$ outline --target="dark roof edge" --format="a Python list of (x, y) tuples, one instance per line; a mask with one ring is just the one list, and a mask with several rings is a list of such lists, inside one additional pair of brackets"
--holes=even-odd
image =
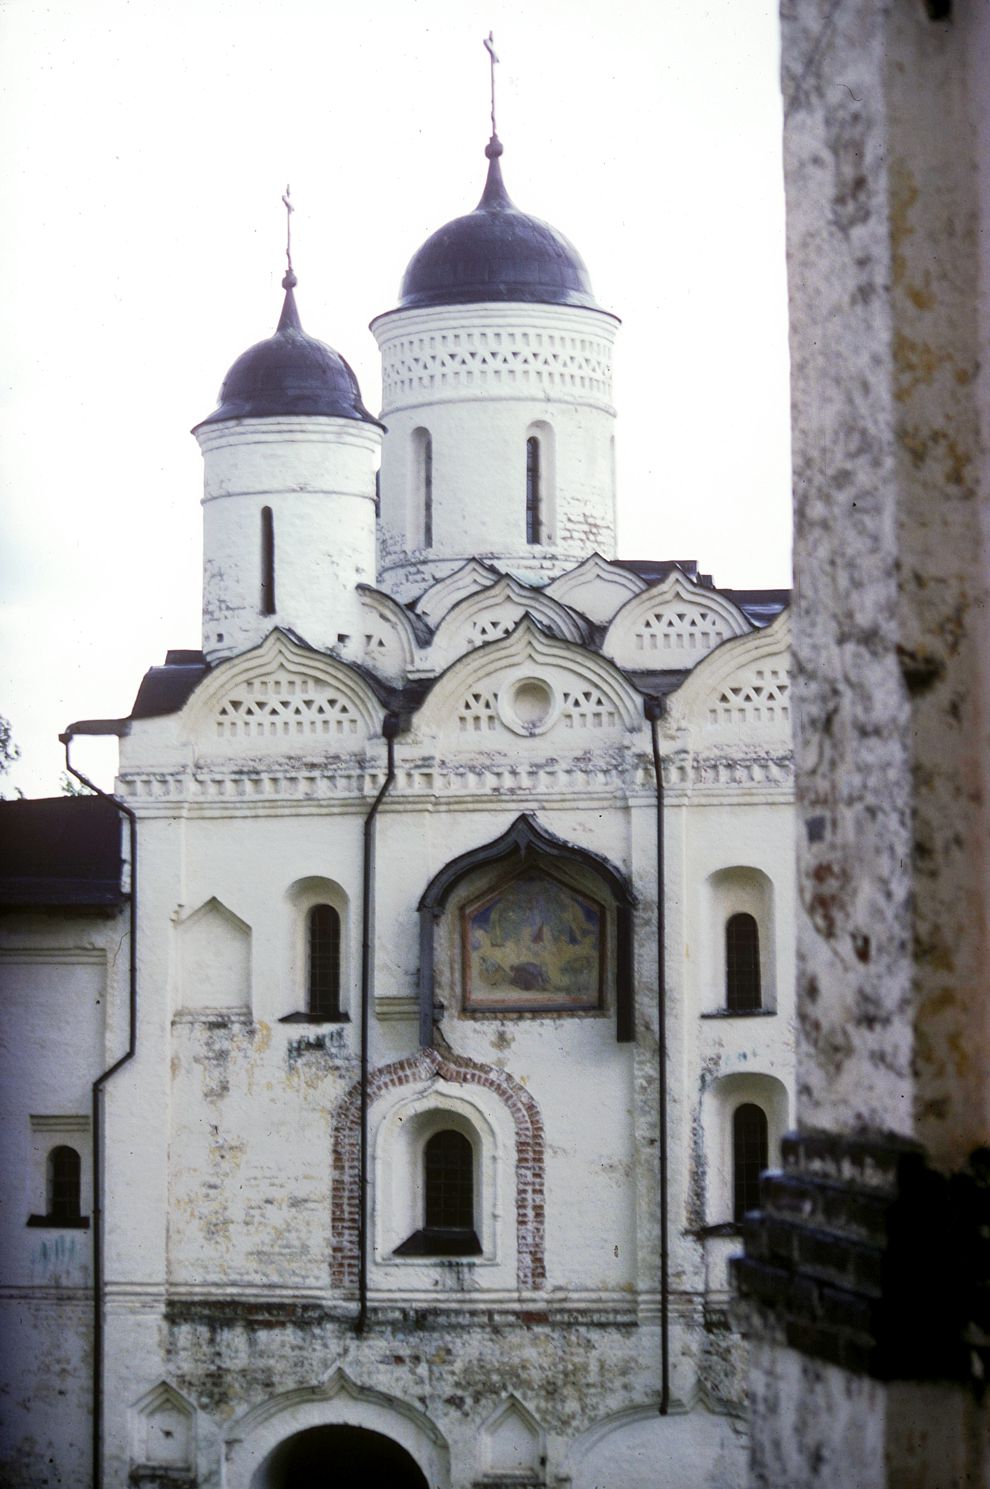
[(422, 311), (451, 310), (461, 311), (470, 306), (479, 305), (487, 307), (494, 305), (523, 305), (528, 308), (535, 304), (544, 305), (554, 309), (574, 309), (602, 316), (622, 326), (622, 317), (596, 304), (572, 304), (544, 299), (540, 300), (514, 298), (494, 299), (480, 299), (475, 297), (462, 301), (446, 301), (441, 304), (400, 305), (375, 315), (367, 325), (372, 334), (376, 325), (394, 316)]
[(65, 743), (77, 736), (112, 736), (123, 737), (130, 732), (130, 717), (125, 718), (82, 720), (70, 723), (59, 737), (60, 742)]
[(93, 908), (98, 909), (113, 908), (118, 909), (128, 902), (130, 896), (121, 889), (119, 883), (112, 880), (96, 881), (64, 879), (34, 879), (11, 877), (0, 878), (0, 908)]

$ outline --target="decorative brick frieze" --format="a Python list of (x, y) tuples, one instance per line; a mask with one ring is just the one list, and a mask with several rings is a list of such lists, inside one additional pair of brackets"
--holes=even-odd
[(597, 337), (566, 330), (534, 330), (522, 323), (491, 328), (420, 331), (383, 342), (383, 405), (390, 409), (482, 394), (489, 398), (530, 396), (612, 405), (611, 337)]
[[(385, 1092), (438, 1079), (461, 1085), (478, 1085), (495, 1094), (508, 1109), (515, 1127), (517, 1284), (522, 1291), (539, 1291), (546, 1285), (544, 1192), (545, 1138), (542, 1116), (533, 1097), (507, 1072), (462, 1056), (423, 1048), (414, 1055), (372, 1071), (369, 1076), (369, 1109)], [(335, 1291), (357, 1287), (359, 1260), (359, 1232), (360, 1082), (355, 1083), (341, 1102), (335, 1122), (332, 1161), (331, 1217), (332, 1237), (331, 1281)]]
[(893, 1137), (869, 1139), (809, 1132), (783, 1139), (783, 1169), (761, 1180), (761, 1208), (743, 1221), (744, 1254), (732, 1263), (749, 1330), (768, 1333), (802, 1353), (881, 1380), (953, 1380), (983, 1385), (990, 1365), (990, 1151), (978, 1150), (965, 1171), (946, 1176), (930, 1168), (920, 1147)]

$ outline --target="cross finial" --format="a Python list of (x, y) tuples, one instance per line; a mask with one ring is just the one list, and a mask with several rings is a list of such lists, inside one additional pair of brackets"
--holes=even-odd
[(489, 55), (490, 63), (491, 112), (492, 137), (497, 135), (496, 123), (495, 96), (495, 64), (500, 61), (495, 52), (493, 34), (490, 30), (488, 37), (484, 40), (483, 44)]
[(294, 288), (297, 282), (293, 269), (291, 254), (291, 215), (295, 209), (290, 199), (290, 187), (288, 183), (281, 199), (286, 211), (286, 229), (287, 233), (286, 246), (287, 271), (282, 282), (283, 288), (288, 289)]

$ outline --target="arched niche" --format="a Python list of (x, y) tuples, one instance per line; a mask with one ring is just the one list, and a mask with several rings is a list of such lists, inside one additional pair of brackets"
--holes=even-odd
[[(447, 1113), (470, 1132), (480, 1158), (481, 1201), (486, 1208), (481, 1225), (490, 1227), (481, 1259), (488, 1286), (514, 1286), (523, 1291), (541, 1290), (547, 1281), (544, 1236), (545, 1179), (545, 1131), (539, 1107), (530, 1093), (505, 1070), (452, 1053), (423, 1048), (414, 1056), (376, 1068), (370, 1073), (367, 1094), (374, 1129), (373, 1210), (378, 1216), (373, 1272), (393, 1286), (407, 1286), (413, 1274), (405, 1261), (396, 1265), (384, 1250), (401, 1226), (387, 1219), (381, 1206), (403, 1203), (402, 1183), (393, 1166), (413, 1158)], [(334, 1118), (331, 1209), (333, 1220), (331, 1285), (346, 1296), (356, 1294), (359, 1272), (358, 1224), (360, 1171), (357, 1159), (361, 1113), (361, 1084), (356, 1081), (338, 1108)], [(403, 1150), (402, 1129), (413, 1121), (411, 1146)], [(435, 1283), (435, 1274), (426, 1274), (425, 1286)]]
[[(513, 1221), (516, 1215), (515, 1168), (516, 1129), (509, 1107), (485, 1086), (434, 1078), (425, 1083), (386, 1092), (374, 1111), (373, 1165), (374, 1273), (388, 1286), (432, 1286), (431, 1268), (439, 1257), (464, 1255), (468, 1269), (482, 1268), (473, 1286), (514, 1285), (517, 1261)], [(466, 1139), (472, 1151), (473, 1227), (480, 1251), (462, 1251), (402, 1247), (427, 1224), (424, 1172), (426, 1148), (432, 1138), (444, 1131), (455, 1131)]]
[(749, 916), (754, 921), (758, 938), (760, 995), (758, 1006), (744, 1011), (768, 1013), (777, 1010), (775, 887), (769, 875), (761, 869), (746, 865), (735, 865), (713, 872), (704, 883), (701, 923), (701, 967), (702, 985), (701, 1012), (729, 1014), (729, 974), (727, 936), (729, 922), (738, 916)]
[(790, 1103), (787, 1088), (778, 1077), (758, 1071), (728, 1073), (713, 1082), (702, 1092), (701, 1111), (705, 1184), (705, 1219), (707, 1227), (734, 1227), (734, 1204), (733, 1119), (737, 1110), (744, 1105), (754, 1105), (764, 1113), (767, 1123), (767, 1166), (772, 1168), (779, 1163), (780, 1141), (788, 1127)]
[(353, 979), (352, 975), (353, 937), (349, 896), (336, 880), (324, 876), (312, 875), (297, 880), (288, 889), (285, 896), (288, 918), (289, 967), (284, 994), (287, 1003), (291, 1004), (282, 1017), (283, 1022), (321, 1021), (314, 1018), (309, 1006), (309, 942), (310, 916), (317, 907), (325, 905), (331, 907), (338, 917), (339, 931), (337, 1017), (334, 1021), (348, 1022), (353, 1000)]
[[(614, 1005), (618, 1041), (627, 1042), (633, 1038), (633, 896), (626, 878), (603, 857), (564, 841), (545, 830), (531, 814), (523, 814), (498, 838), (452, 860), (431, 880), (420, 901), (420, 1038), (422, 1047), (433, 1047), (434, 1009), (438, 983), (459, 994), (461, 1007), (467, 1007), (469, 952), (467, 945), (471, 913), (480, 913), (502, 887), (507, 894), (517, 892), (521, 876), (530, 875), (534, 893), (544, 881), (546, 890), (565, 901), (563, 913), (572, 915), (576, 926), (592, 928), (575, 949), (585, 961), (592, 953), (600, 958), (600, 1008)], [(538, 959), (520, 954), (510, 971), (528, 997), (520, 1000), (520, 1011), (555, 1013), (566, 1011), (569, 1001), (556, 995), (568, 989), (557, 983), (567, 970), (557, 947), (549, 944)], [(498, 1016), (498, 1000), (488, 999), (489, 1012)], [(545, 987), (549, 994), (544, 1003), (537, 994)]]

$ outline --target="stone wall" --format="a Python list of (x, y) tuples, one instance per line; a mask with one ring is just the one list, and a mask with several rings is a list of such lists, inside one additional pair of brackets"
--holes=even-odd
[(754, 1335), (751, 1484), (796, 1489), (815, 1484), (951, 1486), (986, 1482), (987, 1255), (985, 1237), (990, 1126), (988, 955), (988, 499), (987, 356), (988, 330), (990, 19), (984, 5), (820, 1), (782, 5), (795, 498), (795, 708), (798, 820), (798, 1134), (785, 1148), (784, 1171), (765, 1182), (762, 1213), (747, 1224), (747, 1255), (738, 1272)]

